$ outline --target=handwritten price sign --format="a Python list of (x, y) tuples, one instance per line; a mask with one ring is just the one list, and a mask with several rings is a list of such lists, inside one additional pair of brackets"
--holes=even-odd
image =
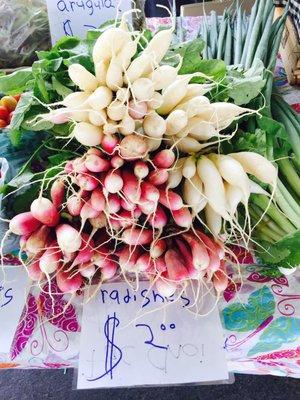
[(53, 44), (62, 37), (66, 35), (71, 36), (75, 35), (84, 38), (86, 33), (88, 30), (98, 28), (103, 23), (116, 17), (118, 11), (123, 12), (131, 8), (131, 4), (130, 0), (125, 0), (121, 1), (115, 0), (80, 0), (76, 1), (66, 0), (47, 0), (47, 4), (50, 27), (51, 35)]
[[(191, 308), (194, 303), (192, 296), (182, 295), (179, 301), (174, 302), (175, 298), (163, 298), (154, 289), (150, 288), (148, 281), (140, 284), (138, 291), (131, 290), (126, 283), (116, 283), (103, 285), (99, 293), (89, 302), (84, 306), (81, 337), (78, 382), (78, 389), (109, 387), (148, 385), (179, 384), (221, 380), (228, 379), (228, 371), (223, 348), (223, 335), (217, 308), (206, 317), (196, 317)], [(206, 306), (200, 310), (204, 313), (213, 306), (212, 300), (207, 297)]]
[(10, 348), (21, 313), (25, 303), (26, 298), (25, 296), (27, 277), (26, 271), (20, 267), (6, 267), (4, 271), (0, 271), (0, 353), (9, 353)]

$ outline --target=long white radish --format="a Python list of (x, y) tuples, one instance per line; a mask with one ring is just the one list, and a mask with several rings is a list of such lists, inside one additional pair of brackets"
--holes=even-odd
[(190, 136), (195, 139), (201, 141), (206, 141), (213, 137), (218, 135), (218, 131), (212, 123), (205, 121), (200, 117), (194, 117), (189, 119), (187, 124), (186, 129), (189, 135)]
[(131, 62), (131, 60), (135, 54), (137, 50), (137, 42), (132, 40), (128, 42), (123, 46), (123, 47), (115, 58), (116, 61), (121, 67), (124, 70), (128, 68)]
[(135, 121), (131, 116), (126, 114), (120, 123), (119, 128), (120, 133), (125, 136), (132, 134), (135, 130)]
[(122, 68), (117, 61), (113, 58), (110, 63), (107, 71), (106, 78), (106, 84), (111, 90), (116, 91), (123, 86), (123, 72)]
[(215, 87), (215, 84), (199, 84), (193, 83), (195, 84), (189, 84), (187, 88), (187, 92), (185, 97), (184, 97), (183, 101), (187, 101), (194, 97), (198, 96), (202, 96), (209, 92), (210, 91)]
[(185, 159), (182, 170), (182, 175), (187, 179), (191, 179), (196, 173), (196, 159), (192, 156), (190, 156)]
[(240, 163), (244, 169), (246, 173), (253, 175), (260, 180), (265, 183), (270, 184), (274, 186), (276, 185), (277, 177), (277, 170), (273, 164), (268, 160), (264, 157), (254, 152), (241, 152), (237, 153), (232, 153), (229, 155)]
[(165, 55), (169, 48), (171, 43), (174, 29), (173, 30), (173, 26), (171, 29), (167, 29), (161, 30), (155, 34), (153, 38), (152, 38), (143, 52), (145, 54), (149, 54), (157, 65), (159, 64)]
[(207, 201), (203, 195), (203, 186), (202, 182), (197, 174), (195, 174), (193, 178), (189, 180), (185, 179), (183, 187), (183, 196), (185, 204), (186, 204), (193, 209), (193, 215), (195, 215), (199, 213), (206, 206), (207, 202)]
[(94, 45), (92, 54), (94, 63), (96, 64), (102, 60), (105, 62), (110, 61), (113, 56), (118, 54), (121, 50), (127, 43), (131, 41), (131, 37), (130, 33), (123, 30), (119, 28), (110, 28), (105, 31), (101, 34), (97, 40)]
[(186, 102), (182, 103), (182, 102), (177, 105), (175, 109), (186, 111), (188, 118), (191, 118), (195, 116), (202, 111), (203, 107), (209, 105), (210, 103), (207, 97), (203, 96), (198, 96), (193, 98), (192, 98)]
[(217, 213), (214, 210), (208, 203), (205, 207), (205, 215), (206, 223), (211, 232), (214, 236), (218, 236), (220, 234), (222, 226), (222, 217)]
[(166, 135), (176, 135), (186, 127), (188, 123), (188, 119), (187, 114), (185, 111), (181, 110), (175, 110), (170, 113), (166, 119)]
[(154, 94), (154, 87), (153, 83), (150, 79), (142, 77), (133, 82), (133, 83), (131, 87), (131, 91), (134, 98), (135, 99), (139, 101), (150, 101)]
[(94, 91), (97, 87), (98, 86), (98, 82), (95, 76), (92, 74), (84, 67), (80, 64), (71, 64), (68, 69), (68, 73), (70, 77), (70, 79), (81, 89), (79, 90), (90, 92)]
[(166, 121), (159, 115), (154, 111), (145, 117), (143, 123), (143, 128), (146, 135), (151, 137), (154, 138), (161, 138), (164, 134), (166, 130)]
[(119, 100), (115, 100), (108, 106), (107, 110), (107, 114), (110, 119), (114, 121), (118, 121), (122, 120), (125, 116), (127, 111), (127, 107), (121, 102)]
[[(230, 125), (237, 117), (247, 112), (255, 112), (249, 109), (238, 106), (232, 103), (221, 102), (217, 102), (212, 104), (213, 112), (212, 116), (205, 120), (213, 122), (216, 128), (220, 130), (224, 129)], [(202, 116), (202, 113), (199, 114)]]
[(170, 189), (177, 187), (180, 183), (183, 177), (182, 170), (183, 165), (185, 161), (185, 158), (182, 158), (178, 160), (169, 172), (169, 174), (167, 184), (167, 188)]
[(95, 90), (93, 94), (91, 94), (88, 100), (89, 105), (95, 110), (98, 111), (107, 107), (111, 102), (113, 97), (112, 92), (108, 87), (104, 86), (100, 86)]
[(107, 116), (105, 111), (103, 110), (101, 110), (97, 111), (93, 110), (88, 113), (89, 122), (93, 125), (97, 126), (101, 126), (105, 124), (107, 120)]
[(162, 96), (163, 94), (163, 103), (159, 109), (158, 108), (158, 112), (162, 115), (165, 115), (170, 113), (170, 111), (174, 109), (182, 100), (186, 94), (187, 90), (188, 83), (191, 78), (192, 77), (186, 77), (184, 78), (180, 78), (175, 81), (163, 91)]
[(265, 190), (257, 183), (249, 179), (250, 191), (250, 193), (257, 194), (265, 194), (263, 195), (269, 196), (270, 194)]
[(197, 140), (192, 138), (193, 137), (184, 137), (176, 140), (176, 138), (175, 136), (174, 142), (175, 142), (178, 149), (182, 152), (187, 154), (191, 154), (199, 152), (202, 148), (203, 147)]
[(249, 179), (244, 169), (240, 163), (233, 158), (227, 155), (221, 155), (213, 154), (209, 157), (214, 163), (218, 169), (223, 179), (233, 186), (237, 187), (242, 191), (244, 203), (247, 204), (250, 194), (250, 190)]
[(106, 85), (106, 77), (109, 64), (110, 63), (103, 61), (105, 60), (101, 60), (96, 64), (95, 65), (95, 75), (98, 82), (99, 86), (103, 86)]
[(226, 205), (226, 201), (225, 190), (222, 178), (217, 168), (213, 162), (205, 156), (201, 156), (197, 163), (197, 172), (204, 186), (204, 194), (209, 204), (214, 210), (217, 213), (222, 216), (225, 220), (229, 220), (229, 216)]
[(88, 108), (87, 105), (87, 101), (90, 95), (89, 93), (80, 91), (78, 92), (74, 92), (66, 96), (63, 101), (63, 105), (67, 107), (72, 109), (75, 108)]
[(102, 141), (103, 133), (102, 127), (93, 125), (89, 123), (83, 122), (78, 122), (72, 132), (72, 134), (77, 141), (82, 144), (86, 146), (95, 146), (100, 145), (101, 141)]
[(147, 103), (149, 109), (155, 110), (159, 108), (162, 105), (163, 101), (163, 96), (158, 92), (154, 92), (151, 98)]
[(160, 147), (162, 142), (162, 138), (152, 138), (148, 137), (144, 139), (147, 144), (147, 147), (149, 152), (155, 151)]
[(225, 182), (224, 184), (226, 197), (228, 208), (228, 212), (229, 210), (231, 217), (235, 214), (238, 204), (243, 201), (243, 193), (241, 189), (237, 186), (235, 186)]
[(124, 82), (130, 86), (133, 82), (142, 76), (149, 74), (151, 71), (153, 60), (153, 59), (150, 54), (144, 54), (142, 53), (141, 55), (133, 60), (125, 73), (124, 78)]
[(156, 68), (149, 77), (153, 83), (154, 85), (154, 89), (156, 90), (160, 90), (164, 89), (170, 85), (170, 84), (176, 80), (177, 76), (177, 69), (174, 67), (167, 65), (163, 65)]

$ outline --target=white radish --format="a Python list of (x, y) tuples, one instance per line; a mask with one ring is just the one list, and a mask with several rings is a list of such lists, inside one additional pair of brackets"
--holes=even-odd
[(143, 128), (145, 132), (145, 134), (153, 138), (161, 138), (164, 134), (166, 130), (166, 121), (159, 115), (155, 112), (152, 112), (152, 113), (146, 116), (143, 121)]
[(150, 54), (143, 54), (142, 52), (142, 54), (133, 60), (125, 73), (124, 78), (124, 82), (129, 85), (133, 83), (133, 82), (146, 74), (151, 72), (152, 65), (153, 61), (153, 56), (152, 58)]
[(166, 119), (166, 135), (175, 135), (181, 131), (186, 127), (188, 123), (188, 119), (187, 114), (185, 111), (181, 110), (175, 110), (170, 113)]
[(88, 97), (89, 99), (90, 94), (86, 92), (73, 92), (65, 97), (62, 103), (63, 103), (63, 105), (69, 108), (72, 108), (85, 107), (83, 106), (87, 104)]
[(267, 196), (269, 196), (269, 193), (260, 186), (260, 185), (253, 181), (249, 179), (250, 191), (250, 193), (257, 194), (263, 194)]
[(204, 146), (200, 144), (197, 140), (190, 137), (184, 137), (177, 140), (174, 139), (174, 143), (175, 142), (177, 147), (180, 151), (184, 153), (191, 154), (199, 152), (202, 148)]
[(101, 60), (96, 64), (95, 65), (95, 75), (99, 85), (104, 86), (106, 83), (106, 78), (108, 67), (109, 64), (103, 60)]
[(141, 77), (132, 83), (131, 87), (131, 91), (134, 99), (138, 100), (139, 101), (150, 101), (154, 94), (154, 90), (153, 83), (150, 79)]
[(98, 82), (95, 76), (92, 74), (84, 67), (80, 64), (71, 64), (68, 69), (68, 73), (70, 77), (70, 78), (81, 90), (85, 91), (90, 92), (94, 91), (97, 87), (98, 86)]
[(177, 76), (177, 69), (174, 67), (167, 65), (163, 65), (156, 68), (149, 77), (152, 81), (154, 85), (154, 89), (156, 90), (160, 90), (164, 89), (174, 82), (176, 80)]
[(89, 122), (93, 125), (97, 126), (101, 126), (105, 124), (107, 120), (107, 116), (105, 111), (103, 110), (101, 110), (97, 111), (93, 110), (88, 113)]
[(186, 179), (184, 182), (183, 189), (183, 198), (185, 202), (188, 206), (192, 208), (193, 212), (194, 215), (198, 214), (206, 205), (207, 201), (203, 195), (203, 186), (202, 182), (197, 174), (190, 180)]
[(147, 113), (148, 110), (146, 102), (136, 102), (133, 100), (132, 99), (129, 103), (129, 115), (134, 119), (139, 120), (137, 119), (142, 119)]
[(163, 115), (169, 114), (171, 110), (177, 106), (179, 104), (186, 94), (187, 90), (188, 83), (191, 78), (190, 77), (186, 77), (184, 78), (178, 79), (175, 81), (163, 91), (162, 96), (163, 94), (163, 103), (159, 109), (158, 110), (159, 113)]
[(215, 84), (200, 84), (192, 83), (188, 85), (186, 95), (183, 101), (187, 101), (194, 97), (198, 96), (202, 96), (209, 92), (210, 91), (215, 87)]
[(265, 183), (270, 184), (274, 186), (276, 185), (277, 177), (277, 170), (273, 164), (268, 160), (264, 157), (254, 152), (241, 152), (237, 153), (233, 153), (229, 155), (240, 163), (244, 169), (246, 173), (253, 175), (258, 179)]
[(185, 160), (185, 158), (181, 158), (183, 159), (179, 159), (173, 167), (169, 172), (169, 174), (167, 184), (167, 188), (170, 189), (177, 187), (180, 183), (183, 177), (182, 170), (183, 165)]
[(148, 100), (147, 104), (150, 109), (155, 110), (159, 108), (162, 105), (163, 101), (163, 97), (160, 93), (156, 92), (154, 92), (150, 100)]
[(217, 168), (214, 163), (205, 156), (201, 156), (197, 163), (197, 172), (200, 178), (203, 183), (204, 189), (204, 194), (208, 202), (213, 209), (226, 220), (228, 220), (229, 216), (226, 205), (226, 201), (225, 190), (222, 178)]
[(208, 204), (205, 207), (205, 216), (207, 225), (211, 232), (214, 236), (218, 236), (220, 234), (222, 226), (222, 219), (221, 215), (215, 212), (212, 207)]
[(122, 120), (125, 116), (127, 111), (127, 107), (121, 102), (119, 100), (115, 100), (108, 106), (107, 110), (107, 114), (110, 119), (114, 121), (118, 121)]
[(204, 105), (205, 106), (206, 106), (210, 104), (209, 99), (204, 96), (199, 96), (192, 98), (184, 103), (180, 103), (176, 106), (175, 110), (182, 110), (186, 112), (189, 119), (195, 116), (202, 111)]
[(107, 71), (106, 80), (106, 84), (111, 90), (116, 91), (123, 86), (123, 72), (122, 68), (119, 64), (115, 59), (112, 59), (110, 63)]
[(148, 137), (150, 138), (145, 138), (145, 141), (147, 144), (148, 151), (151, 152), (155, 151), (160, 147), (162, 142), (162, 138), (152, 138)]
[(67, 224), (61, 224), (56, 228), (56, 232), (57, 240), (59, 246), (62, 251), (68, 253), (72, 253), (77, 251), (80, 249), (82, 241), (81, 237), (79, 233), (76, 229), (71, 226)]
[(91, 94), (88, 100), (89, 105), (95, 110), (98, 111), (107, 107), (111, 102), (113, 97), (112, 92), (108, 87), (104, 86), (100, 86), (95, 90), (93, 94)]
[(100, 145), (101, 141), (102, 141), (103, 133), (102, 127), (96, 126), (89, 123), (83, 122), (78, 122), (72, 132), (72, 134), (77, 141), (83, 145), (88, 146), (95, 146)]
[(235, 214), (238, 204), (243, 201), (243, 193), (241, 189), (237, 186), (235, 186), (225, 182), (224, 184), (226, 197), (229, 212), (232, 217)]
[(147, 154), (148, 150), (148, 146), (146, 141), (141, 137), (137, 135), (132, 134), (132, 135), (125, 136), (122, 140), (120, 144), (120, 153), (123, 158), (127, 159), (131, 159), (142, 158)]
[(218, 135), (218, 131), (212, 123), (205, 121), (203, 121), (201, 117), (194, 117), (189, 119), (187, 125), (186, 129), (189, 135), (190, 136), (195, 139), (201, 141), (206, 141), (213, 137)]
[(173, 28), (169, 29), (165, 29), (161, 30), (155, 34), (153, 38), (152, 38), (143, 52), (145, 54), (149, 54), (156, 64), (158, 65), (162, 60), (170, 46), (172, 40), (173, 32)]
[(111, 121), (113, 120), (108, 119), (106, 123), (103, 126), (103, 131), (104, 135), (111, 135), (115, 134), (118, 130), (118, 125), (116, 121)]
[(132, 134), (135, 130), (135, 121), (130, 115), (126, 114), (120, 123), (119, 128), (120, 133), (125, 136)]
[(121, 67), (124, 70), (128, 68), (131, 62), (131, 60), (135, 54), (137, 50), (137, 42), (131, 40), (126, 43), (122, 48), (118, 54), (115, 59), (116, 61)]
[(116, 95), (116, 99), (123, 103), (124, 103), (128, 100), (129, 96), (130, 92), (129, 94), (129, 89), (127, 88), (121, 88), (117, 90)]
[(191, 179), (196, 173), (196, 161), (194, 157), (192, 156), (185, 158), (185, 160), (182, 169), (182, 175), (187, 179)]
[(110, 61), (113, 56), (118, 54), (121, 50), (127, 43), (131, 41), (131, 37), (130, 33), (123, 30), (119, 28), (110, 28), (105, 31), (101, 34), (97, 40), (94, 45), (92, 54), (94, 63), (96, 64), (102, 60), (105, 62)]

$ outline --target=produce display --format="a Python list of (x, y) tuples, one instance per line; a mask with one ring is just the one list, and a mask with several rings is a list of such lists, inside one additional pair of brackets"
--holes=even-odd
[(274, 22), (272, 1), (257, 0), (248, 22), (239, 7), (236, 12), (225, 13), (221, 22), (212, 18), (210, 26), (201, 37), (190, 42), (172, 44), (174, 27), (160, 30), (154, 35), (149, 31), (134, 31), (128, 22), (126, 13), (118, 22), (109, 22), (97, 30), (89, 31), (84, 41), (74, 37), (63, 37), (51, 50), (38, 52), (38, 59), (31, 67), (0, 78), (0, 91), (7, 95), (1, 101), (4, 106), (19, 93), (23, 93), (11, 117), (2, 118), (11, 124), (2, 134), (7, 134), (14, 146), (21, 146), (29, 132), (34, 132), (35, 151), (13, 179), (1, 188), (5, 215), (9, 227), (2, 241), (2, 250), (11, 233), (20, 237), (20, 258), (31, 279), (40, 283), (55, 280), (61, 292), (74, 294), (88, 285), (101, 283), (119, 277), (132, 285), (140, 279), (148, 279), (160, 294), (167, 297), (184, 290), (192, 281), (212, 285), (218, 298), (231, 282), (227, 268), (241, 269), (235, 251), (237, 245), (255, 253), (258, 263), (269, 269), (270, 276), (283, 267), (287, 273), (300, 263), (299, 148), (300, 118), (272, 88), (274, 65), (282, 33), (285, 16)]

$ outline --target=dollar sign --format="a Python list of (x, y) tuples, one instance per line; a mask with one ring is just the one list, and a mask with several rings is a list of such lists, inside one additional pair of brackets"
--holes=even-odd
[[(112, 317), (108, 315), (107, 319), (104, 325), (104, 334), (107, 341), (106, 345), (105, 368), (105, 372), (101, 375), (93, 379), (88, 379), (88, 381), (94, 381), (99, 380), (108, 375), (110, 375), (110, 378), (113, 379), (113, 371), (117, 366), (120, 362), (122, 358), (122, 350), (114, 343), (115, 335), (115, 329), (119, 326), (120, 322), (116, 316), (115, 312)], [(117, 356), (115, 362), (113, 359), (117, 352)]]

